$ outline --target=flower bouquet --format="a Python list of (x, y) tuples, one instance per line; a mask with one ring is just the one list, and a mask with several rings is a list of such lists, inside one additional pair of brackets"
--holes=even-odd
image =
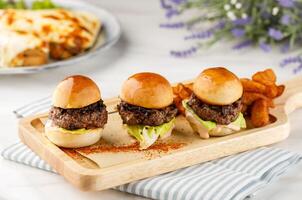
[[(166, 17), (169, 19), (177, 15), (181, 15), (195, 9), (195, 13), (187, 21), (180, 21), (161, 24), (160, 27), (173, 29), (180, 28), (184, 28), (188, 30), (189, 34), (184, 37), (185, 40), (196, 40), (195, 45), (187, 49), (180, 51), (171, 51), (172, 55), (178, 57), (186, 57), (193, 54), (206, 45), (210, 45), (222, 39), (235, 39), (237, 43), (233, 47), (233, 49), (240, 49), (251, 46), (257, 46), (267, 53), (274, 47), (279, 47), (281, 52), (286, 52), (298, 47), (301, 43), (302, 35), (302, 0), (161, 0), (161, 6), (165, 11)], [(283, 60), (280, 64), (281, 68), (291, 64), (297, 64), (293, 71), (295, 74), (302, 70), (302, 58), (300, 53), (296, 56), (292, 57)], [(203, 28), (205, 24), (210, 24), (207, 28)]]

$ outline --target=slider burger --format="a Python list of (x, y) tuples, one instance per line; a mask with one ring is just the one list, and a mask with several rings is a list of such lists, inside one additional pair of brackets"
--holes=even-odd
[(205, 70), (198, 76), (193, 84), (193, 93), (189, 100), (184, 100), (183, 105), (185, 109), (185, 114), (187, 119), (195, 132), (199, 133), (200, 137), (205, 139), (211, 136), (224, 136), (240, 130), (242, 128), (246, 128), (246, 123), (241, 110), (242, 106), (241, 99), (243, 92), (243, 87), (238, 77), (226, 69), (221, 67), (211, 68)]
[(174, 126), (175, 117), (178, 112), (176, 107), (173, 103), (173, 93), (171, 85), (165, 78), (158, 74), (145, 72), (146, 73), (141, 73), (135, 74), (128, 78), (123, 84), (120, 96), (121, 102), (117, 107), (126, 129), (130, 135), (140, 142), (140, 149), (146, 149), (154, 143), (159, 138), (164, 138), (169, 137)]
[(45, 126), (45, 134), (50, 141), (59, 146), (69, 148), (74, 148), (92, 145), (100, 140), (102, 130), (107, 122), (108, 114), (102, 100), (100, 91), (98, 87), (90, 78), (79, 75), (75, 75), (66, 78), (58, 84), (53, 94), (53, 105), (50, 111), (48, 120)]

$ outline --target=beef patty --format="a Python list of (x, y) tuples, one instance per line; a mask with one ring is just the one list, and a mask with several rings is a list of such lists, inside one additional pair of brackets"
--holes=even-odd
[(106, 110), (106, 106), (104, 105), (102, 100), (82, 108), (79, 108), (65, 109), (53, 106), (50, 111), (49, 115), (49, 119), (51, 119), (55, 125), (68, 130), (73, 130), (85, 128), (86, 129), (90, 129), (103, 128), (104, 126), (107, 122), (108, 115)]
[(219, 106), (206, 104), (196, 97), (196, 95), (192, 94), (191, 98), (189, 99), (188, 104), (197, 115), (202, 119), (206, 121), (213, 121), (219, 124), (226, 125), (227, 125), (236, 120), (238, 116), (241, 111), (242, 106), (241, 101), (241, 99), (240, 99), (229, 105)]
[(140, 125), (157, 126), (170, 121), (175, 117), (178, 111), (177, 110), (176, 106), (173, 104), (164, 108), (160, 109), (150, 109), (142, 107), (129, 104), (123, 101), (117, 106), (117, 107), (124, 124), (133, 125)]

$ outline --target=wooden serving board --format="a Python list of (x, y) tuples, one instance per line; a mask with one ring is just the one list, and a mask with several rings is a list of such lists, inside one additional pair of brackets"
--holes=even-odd
[(62, 149), (51, 143), (44, 135), (44, 124), (47, 118), (47, 114), (28, 117), (20, 120), (19, 127), (19, 136), (23, 142), (54, 168), (58, 172), (74, 185), (83, 190), (102, 190), (141, 179), (157, 175), (211, 160), (282, 141), (288, 137), (290, 129), (288, 118), (288, 114), (297, 108), (302, 106), (302, 76), (289, 82), (285, 83), (286, 87), (285, 93), (275, 101), (276, 106), (270, 113), (277, 118), (275, 122), (265, 127), (248, 129), (228, 136), (220, 137), (213, 137), (206, 140), (200, 139), (195, 133), (184, 133), (174, 130), (172, 136), (162, 141), (157, 142), (150, 150), (139, 151), (136, 145), (130, 145), (133, 141), (126, 133), (122, 125), (123, 124), (115, 108), (120, 99), (116, 98), (105, 101), (109, 114), (108, 124), (105, 127), (103, 136), (99, 143), (88, 148), (72, 149)]

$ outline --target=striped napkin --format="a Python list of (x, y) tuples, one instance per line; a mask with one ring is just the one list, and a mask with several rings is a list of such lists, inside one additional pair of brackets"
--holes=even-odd
[[(274, 148), (263, 147), (258, 149), (212, 161), (196, 165), (161, 175), (153, 177), (116, 187), (114, 189), (143, 196), (148, 198), (168, 200), (187, 199), (220, 200), (237, 200), (244, 199), (251, 196), (281, 175), (288, 169), (296, 164), (302, 159), (302, 155), (285, 150)], [(55, 172), (46, 162), (42, 160), (26, 146), (19, 142), (3, 150), (1, 155), (6, 159), (48, 171)], [(22, 107), (13, 112), (19, 117), (22, 117), (37, 113), (36, 111), (43, 112), (48, 111), (50, 104), (49, 98), (45, 98)]]

